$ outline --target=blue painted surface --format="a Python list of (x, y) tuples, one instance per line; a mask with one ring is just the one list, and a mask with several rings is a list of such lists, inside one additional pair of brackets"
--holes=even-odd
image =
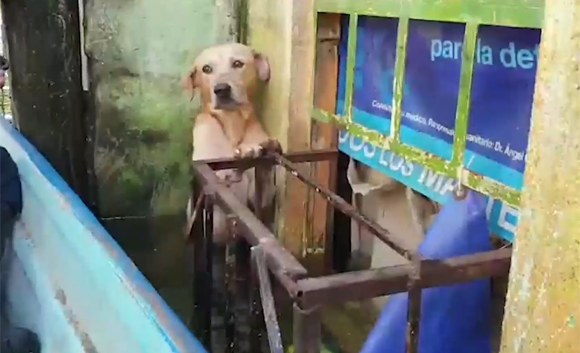
[(34, 330), (39, 334), (44, 348), (43, 352), (66, 353), (70, 352), (145, 353), (177, 352), (206, 353), (197, 339), (193, 336), (87, 208), (37, 150), (4, 119), (0, 119), (0, 144), (8, 150), (17, 164), (22, 178), (24, 203), (23, 213), (16, 226), (10, 273), (8, 278), (10, 311), (14, 323)]
[[(492, 321), (491, 292), (489, 278), (460, 284), (423, 290), (419, 342), (419, 353), (491, 353), (492, 349), (491, 341)], [(427, 259), (442, 259), (492, 250), (485, 212), (486, 206), (485, 198), (474, 192), (470, 192), (464, 201), (451, 200), (443, 207), (419, 248), (419, 252)], [(407, 323), (407, 313), (408, 293), (401, 293), (390, 297), (383, 310), (379, 319), (364, 345), (360, 353), (405, 353), (405, 335)]]
[[(537, 58), (541, 34), (540, 29), (479, 26), (476, 48), (467, 141), (464, 162), (467, 169), (500, 182), (515, 189), (522, 189), (532, 107)], [(461, 61), (461, 49), (465, 28), (464, 24), (411, 20), (409, 26), (400, 136), (402, 142), (448, 160), (451, 158)], [(398, 19), (361, 16), (358, 22), (358, 29), (353, 106), (353, 121), (387, 136), (390, 132)], [(360, 161), (443, 204), (456, 183), (455, 179), (436, 174), (419, 164), (406, 161), (388, 151), (370, 145), (343, 132), (338, 149)], [(491, 231), (511, 242), (514, 238), (519, 211), (501, 201), (490, 199), (488, 213)], [(346, 63), (348, 36), (348, 17), (344, 15), (339, 50), (339, 71), (337, 113), (343, 115), (346, 81)], [(386, 160), (396, 159), (398, 163), (405, 164), (406, 168), (395, 168), (386, 165)], [(436, 181), (436, 187), (429, 187), (427, 180)], [(431, 178), (424, 177), (431, 173)]]

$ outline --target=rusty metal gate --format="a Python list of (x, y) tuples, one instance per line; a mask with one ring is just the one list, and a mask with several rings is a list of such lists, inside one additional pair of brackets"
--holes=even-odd
[[(510, 266), (511, 248), (439, 260), (425, 260), (413, 249), (406, 247), (400, 235), (395, 235), (361, 215), (350, 203), (298, 171), (297, 163), (332, 161), (339, 155), (334, 149), (282, 155), (274, 152), (267, 152), (265, 156), (254, 159), (226, 159), (194, 162), (193, 200), (197, 200), (196, 209), (203, 217), (191, 227), (189, 236), (193, 239), (194, 255), (194, 308), (190, 323), (194, 332), (209, 351), (225, 336), (226, 352), (261, 352), (264, 341), (261, 337), (265, 327), (270, 352), (284, 353), (274, 302), (272, 286), (283, 288), (293, 301), (293, 343), (296, 353), (312, 353), (320, 351), (321, 339), (320, 307), (325, 304), (355, 301), (403, 292), (409, 292), (406, 352), (417, 353), (420, 326), (422, 289), (465, 282), (472, 280), (507, 275)], [(281, 167), (323, 196), (331, 206), (344, 213), (409, 261), (406, 265), (337, 274), (320, 277), (310, 277), (308, 272), (277, 240), (259, 218), (262, 210), (252, 213), (216, 176), (215, 171), (234, 168), (246, 169), (254, 167), (257, 180), (261, 180), (269, 168)], [(227, 216), (235, 241), (226, 248), (212, 246), (213, 206), (219, 207)], [(234, 254), (233, 266), (225, 266), (227, 254)], [(274, 280), (272, 285), (269, 274)]]

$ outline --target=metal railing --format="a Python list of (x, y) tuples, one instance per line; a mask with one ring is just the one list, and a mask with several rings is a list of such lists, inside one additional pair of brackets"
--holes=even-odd
[[(283, 288), (293, 301), (293, 343), (296, 353), (309, 353), (320, 352), (321, 338), (320, 307), (325, 304), (341, 303), (366, 299), (409, 291), (407, 345), (406, 352), (416, 353), (418, 349), (419, 325), (421, 314), (421, 289), (466, 282), (477, 279), (507, 275), (510, 266), (511, 248), (439, 260), (424, 260), (417, 251), (406, 246), (402, 236), (393, 234), (359, 213), (356, 208), (336, 194), (299, 172), (295, 163), (332, 161), (339, 154), (334, 149), (282, 155), (273, 152), (256, 159), (227, 159), (193, 162), (194, 181), (192, 185), (193, 200), (204, 200), (197, 203), (203, 221), (194, 222), (189, 235), (193, 241), (195, 266), (194, 281), (194, 308), (191, 319), (192, 330), (211, 353), (220, 340), (225, 340), (226, 352), (263, 352), (261, 337), (265, 324), (270, 352), (283, 352), (281, 336), (276, 314), (273, 293), (268, 274), (274, 277), (274, 287)], [(282, 246), (268, 229), (216, 176), (215, 171), (234, 168), (255, 168), (256, 178), (260, 181), (269, 168), (282, 167), (326, 199), (329, 204), (349, 217), (408, 260), (408, 264), (369, 270), (357, 271), (312, 278), (299, 261)], [(212, 244), (213, 206), (219, 207), (226, 215), (236, 240), (225, 249)], [(234, 253), (233, 270), (223, 265), (230, 252)], [(258, 206), (257, 215), (262, 214)], [(228, 273), (234, 273), (233, 279)]]

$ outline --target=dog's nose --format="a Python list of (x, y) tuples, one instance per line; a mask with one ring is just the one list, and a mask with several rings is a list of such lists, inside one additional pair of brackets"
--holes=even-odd
[(216, 96), (222, 98), (226, 98), (230, 97), (231, 93), (231, 87), (229, 84), (225, 83), (221, 83), (214, 86), (214, 92)]

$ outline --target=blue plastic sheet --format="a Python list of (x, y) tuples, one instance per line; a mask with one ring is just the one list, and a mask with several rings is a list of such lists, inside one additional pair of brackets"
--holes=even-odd
[[(490, 353), (492, 325), (491, 318), (491, 302), (490, 281), (486, 279), (451, 286), (423, 289), (419, 353)], [(485, 212), (486, 204), (485, 198), (474, 192), (470, 192), (464, 201), (450, 200), (440, 212), (419, 248), (419, 252), (426, 258), (439, 259), (470, 254), (492, 250)], [(405, 353), (405, 346), (408, 294), (402, 293), (390, 297), (383, 310), (379, 319), (360, 353)]]

